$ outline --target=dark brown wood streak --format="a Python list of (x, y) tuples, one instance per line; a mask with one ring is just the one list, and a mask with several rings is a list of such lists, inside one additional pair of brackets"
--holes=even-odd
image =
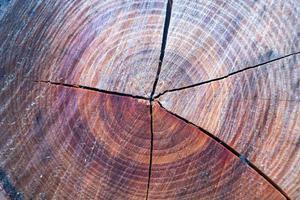
[(269, 200), (300, 199), (300, 0), (294, 0), (180, 0), (135, 0), (131, 1), (117, 0), (45, 0), (35, 1), (13, 0), (0, 0), (0, 200), (57, 199), (77, 200), (96, 199), (197, 200)]

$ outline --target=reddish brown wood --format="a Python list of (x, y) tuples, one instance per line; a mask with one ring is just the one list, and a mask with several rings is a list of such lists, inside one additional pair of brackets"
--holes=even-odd
[(154, 137), (153, 162), (150, 192), (149, 198), (152, 199), (245, 199), (285, 199), (285, 197), (279, 192), (266, 180), (230, 151), (216, 141), (194, 126), (185, 122), (162, 108), (157, 104), (155, 104), (153, 114)]
[(300, 1), (296, 0), (230, 0), (226, 1), (218, 0), (205, 1), (177, 0), (126, 1), (116, 0), (55, 0), (33, 1), (16, 0), (0, 1), (0, 199), (189, 199), (270, 199), (275, 200), (300, 198), (299, 106), (300, 82), (299, 60), (300, 46)]
[(21, 0), (16, 0), (12, 10), (2, 19), (0, 37), (2, 53), (1, 63), (5, 68), (5, 74), (12, 74), (20, 79), (27, 77), (33, 80), (42, 80), (84, 85), (96, 88), (145, 96), (149, 96), (151, 92), (156, 73), (162, 39), (165, 7), (165, 2), (161, 0), (149, 1), (107, 1), (91, 0), (87, 2), (85, 0), (68, 2), (55, 0), (26, 3)]
[(176, 91), (167, 93), (159, 98), (160, 101), (164, 107), (214, 134), (216, 136), (242, 154), (243, 154), (261, 170), (287, 192), (293, 199), (297, 199), (299, 195), (300, 179), (300, 168), (298, 167), (300, 160), (299, 145), (300, 137), (299, 133), (300, 127), (300, 107), (299, 98), (300, 90), (299, 86), (300, 68), (300, 56), (296, 55), (256, 68), (248, 70), (221, 80), (183, 90)]
[(141, 199), (145, 198), (147, 186), (150, 149), (150, 117), (148, 101), (88, 91), (84, 90), (46, 84), (32, 84), (25, 82), (15, 97), (10, 97), (9, 104), (1, 114), (0, 137), (1, 157), (1, 171), (6, 170), (7, 178), (16, 189), (24, 195), (25, 199), (37, 198), (56, 199), (88, 199), (92, 198), (101, 199)]

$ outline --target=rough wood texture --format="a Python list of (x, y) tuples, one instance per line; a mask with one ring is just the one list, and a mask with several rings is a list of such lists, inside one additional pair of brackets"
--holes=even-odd
[(124, 97), (59, 86), (44, 84), (38, 84), (34, 86), (25, 84), (17, 93), (15, 97), (10, 99), (10, 104), (5, 108), (5, 112), (1, 112), (0, 138), (1, 156), (1, 170), (6, 169), (6, 178), (12, 186), (6, 190), (13, 199), (17, 197), (16, 190), (21, 193), (25, 199), (88, 199), (92, 198), (101, 199), (144, 199), (147, 187), (150, 149), (150, 118), (148, 101), (134, 99), (130, 97)]
[(228, 199), (263, 200), (300, 199), (300, 74), (300, 1), (296, 0), (214, 0), (208, 1), (136, 0), (132, 1), (110, 0), (44, 0), (40, 1), (0, 0), (0, 199), (196, 199)]
[(271, 185), (261, 176), (235, 155), (223, 146), (200, 130), (166, 111), (155, 103), (153, 113), (154, 135), (153, 162), (150, 193), (148, 198), (152, 199), (247, 199), (284, 199), (286, 198)]
[(209, 1), (203, 0), (195, 1), (183, 0), (181, 1), (174, 1), (172, 11), (168, 41), (166, 48), (166, 52), (157, 89), (157, 93), (170, 89), (182, 87), (222, 76), (235, 71), (295, 52), (300, 50), (299, 36), (300, 28), (300, 2), (297, 0), (262, 0), (258, 1), (250, 0), (230, 0), (226, 1), (218, 0)]
[(152, 82), (155, 78), (160, 51), (165, 13), (165, 4), (163, 0), (157, 0), (149, 2), (143, 1), (101, 1), (97, 0), (83, 1), (58, 1), (54, 0), (25, 3), (19, 0), (14, 4), (13, 11), (3, 18), (0, 29), (1, 53), (1, 63), (5, 68), (4, 75), (12, 73), (20, 78), (28, 77), (33, 80), (48, 80), (73, 84), (79, 84), (106, 90), (149, 96), (152, 89)]
[(160, 101), (165, 108), (181, 116), (212, 133), (226, 143), (244, 155), (288, 193), (292, 197), (296, 199), (300, 197), (300, 169), (298, 166), (300, 162), (300, 85), (300, 55), (290, 57), (230, 76), (221, 80), (183, 90), (171, 92), (165, 94), (159, 98)]

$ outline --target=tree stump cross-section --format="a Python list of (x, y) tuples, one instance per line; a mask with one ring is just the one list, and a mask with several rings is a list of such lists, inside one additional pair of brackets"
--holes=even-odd
[(297, 0), (261, 1), (203, 1), (142, 0), (132, 1), (91, 0), (66, 1), (36, 1), (28, 2), (13, 0), (0, 2), (0, 199), (271, 199), (300, 199), (300, 56), (300, 4)]

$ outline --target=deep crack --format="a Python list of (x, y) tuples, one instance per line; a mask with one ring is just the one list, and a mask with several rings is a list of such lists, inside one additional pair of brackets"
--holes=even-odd
[[(157, 98), (167, 93), (199, 86), (205, 84), (216, 81), (218, 81), (247, 70), (259, 67), (266, 64), (294, 55), (299, 54), (300, 52), (293, 53), (262, 63), (252, 66), (233, 72), (221, 77), (186, 86), (178, 88), (167, 90), (154, 96), (159, 78), (164, 57), (167, 39), (172, 8), (172, 0), (168, 0), (165, 19), (163, 36), (161, 50), (157, 72), (150, 98), (142, 96), (135, 95), (118, 92), (104, 90), (87, 86), (81, 85), (63, 83), (50, 81), (40, 80), (36, 80), (33, 82), (40, 83), (45, 83), (53, 85), (57, 85), (66, 87), (71, 88), (78, 88), (86, 90), (98, 92), (115, 95), (130, 97), (138, 99), (149, 100), (150, 102), (151, 135), (149, 171), (148, 180), (146, 199), (148, 199), (150, 184), (152, 168), (153, 144), (153, 101)], [(189, 124), (193, 125), (210, 137), (215, 140), (241, 159), (241, 161), (247, 164), (254, 170), (263, 177), (274, 187), (279, 191), (288, 199), (290, 199), (284, 191), (265, 174), (252, 163), (244, 156), (215, 136), (204, 129), (196, 125), (184, 118), (170, 111), (163, 107), (159, 101), (157, 101), (160, 106), (169, 113)], [(0, 178), (7, 186), (4, 185), (4, 190), (11, 189), (9, 194), (16, 195), (16, 190), (11, 184), (8, 180), (7, 175), (2, 172), (0, 168)]]
[(152, 93), (151, 91), (150, 99), (154, 100), (153, 99), (153, 97), (155, 93), (160, 74), (163, 61), (164, 58), (166, 45), (167, 41), (168, 33), (170, 22), (171, 15), (172, 11), (172, 8), (173, 0), (168, 0), (166, 11), (166, 15), (164, 24), (164, 28), (162, 41), (161, 50), (159, 61), (158, 68), (155, 80), (153, 86)]
[(242, 162), (246, 164), (256, 172), (260, 175), (276, 189), (288, 200), (290, 200), (290, 198), (288, 196), (280, 186), (278, 185), (269, 177), (257, 167), (242, 154), (238, 152), (233, 148), (227, 144), (219, 138), (214, 135), (201, 127), (176, 114), (170, 111), (164, 107), (162, 105), (159, 101), (156, 101), (160, 106), (163, 109), (167, 112), (179, 119), (197, 128), (211, 138), (220, 144), (225, 148), (238, 157)]
[(98, 92), (108, 94), (116, 95), (120, 96), (124, 96), (138, 99), (149, 100), (149, 98), (142, 96), (129, 94), (125, 93), (110, 91), (100, 89), (87, 86), (82, 85), (70, 84), (58, 82), (49, 81), (41, 80), (36, 80), (32, 82), (41, 83), (45, 83), (53, 85), (57, 85), (72, 88), (83, 89), (85, 90)]
[[(174, 113), (165, 108), (160, 102), (156, 100), (155, 102), (157, 102), (160, 106), (163, 109), (167, 112), (186, 123), (191, 125), (197, 128), (220, 144), (225, 148), (238, 157), (239, 157), (242, 162), (245, 163), (260, 175), (267, 181), (275, 188), (288, 200), (291, 200), (281, 187), (276, 184), (276, 183), (257, 167), (251, 162), (242, 154), (238, 153), (235, 149), (231, 147), (223, 141), (211, 133), (201, 127)], [(150, 153), (149, 168), (147, 188), (146, 199), (147, 200), (148, 198), (150, 186), (151, 177), (152, 169), (153, 147), (153, 141), (154, 137), (153, 130), (154, 126), (153, 121), (153, 104), (154, 100), (149, 98), (122, 93), (110, 91), (103, 90), (86, 86), (78, 85), (74, 85), (70, 84), (48, 81), (38, 80), (40, 81), (35, 81), (33, 82), (40, 83), (47, 83), (49, 84), (62, 86), (70, 88), (79, 88), (87, 90), (99, 92), (109, 94), (129, 97), (146, 100), (150, 100), (150, 106), (151, 132), (150, 149)]]
[(163, 35), (160, 55), (159, 60), (157, 73), (155, 79), (149, 101), (150, 101), (150, 105), (151, 129), (151, 135), (150, 150), (149, 169), (148, 181), (147, 188), (146, 196), (146, 200), (148, 200), (150, 187), (151, 179), (152, 168), (153, 148), (154, 130), (153, 132), (154, 127), (153, 120), (153, 104), (154, 96), (159, 78), (163, 61), (164, 58), (166, 45), (167, 41), (168, 33), (170, 22), (171, 17), (173, 0), (168, 0), (166, 10), (166, 14), (165, 18)]
[[(168, 0), (166, 11), (166, 15), (164, 24), (164, 28), (162, 41), (160, 58), (159, 59), (158, 68), (156, 76), (151, 94), (149, 98), (142, 96), (118, 92), (104, 90), (87, 86), (81, 85), (71, 84), (42, 80), (36, 80), (33, 82), (40, 83), (46, 83), (54, 85), (58, 85), (71, 88), (78, 88), (86, 90), (99, 92), (114, 95), (130, 97), (138, 99), (149, 100), (150, 104), (150, 112), (151, 134), (150, 149), (149, 168), (146, 197), (146, 200), (148, 200), (150, 188), (152, 168), (154, 132), (153, 115), (153, 104), (154, 100), (167, 93), (176, 91), (183, 90), (194, 87), (221, 80), (242, 72), (268, 64), (285, 58), (291, 56), (295, 55), (300, 54), (300, 52), (293, 53), (277, 58), (252, 66), (244, 68), (220, 77), (194, 84), (178, 88), (167, 90), (154, 96), (159, 78), (164, 57), (167, 40), (168, 33), (172, 10), (172, 6), (173, 0)], [(162, 108), (169, 113), (188, 124), (189, 124), (197, 128), (201, 131), (220, 144), (225, 148), (238, 157), (242, 162), (246, 164), (260, 175), (275, 188), (288, 200), (291, 200), (286, 193), (270, 178), (251, 162), (242, 154), (238, 153), (236, 150), (214, 135), (201, 127), (174, 113), (164, 108), (160, 102), (156, 101), (160, 106)]]
[(150, 183), (152, 170), (152, 166), (153, 152), (153, 143), (154, 139), (153, 136), (154, 138), (153, 130), (154, 126), (153, 128), (153, 103), (150, 99), (150, 117), (151, 121), (150, 124), (151, 122), (150, 128), (151, 126), (151, 133), (150, 150), (150, 157), (149, 166), (148, 181), (147, 185), (146, 200), (148, 199), (149, 191), (150, 187)]
[(248, 67), (244, 68), (240, 70), (235, 71), (223, 76), (205, 81), (204, 81), (190, 85), (182, 87), (166, 90), (151, 98), (156, 99), (165, 94), (171, 92), (188, 89), (189, 88), (195, 87), (206, 84), (224, 79), (242, 72), (255, 68), (257, 68), (264, 65), (280, 60), (290, 56), (294, 56), (295, 55), (300, 54), (300, 52), (297, 52), (293, 53), (280, 57), (274, 59), (261, 63)]

